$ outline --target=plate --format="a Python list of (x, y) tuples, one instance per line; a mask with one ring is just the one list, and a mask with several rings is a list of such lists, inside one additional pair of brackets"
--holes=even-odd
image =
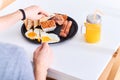
[[(60, 37), (59, 35), (61, 27), (60, 26), (56, 24), (57, 27), (55, 27), (57, 28), (53, 31), (47, 33), (54, 33), (58, 35), (60, 39), (60, 41), (58, 42), (54, 42), (56, 43), (60, 43), (68, 40), (74, 37), (78, 30), (78, 25), (74, 19), (68, 16), (67, 20), (71, 20), (72, 21), (72, 25), (70, 30), (69, 33), (66, 38)], [(32, 40), (26, 37), (25, 34), (27, 30), (26, 29), (24, 24), (22, 24), (21, 31), (22, 34), (24, 38), (33, 43), (40, 44), (42, 43), (40, 42), (39, 42), (36, 40)], [(51, 43), (49, 44), (53, 44), (55, 43)]]

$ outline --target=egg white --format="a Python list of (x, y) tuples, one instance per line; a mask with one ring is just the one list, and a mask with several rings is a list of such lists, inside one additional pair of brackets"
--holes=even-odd
[(35, 39), (39, 39), (40, 38), (41, 30), (42, 29), (35, 28), (34, 31), (37, 35), (35, 38)]
[(25, 35), (26, 37), (33, 40), (34, 38), (35, 40), (35, 35), (34, 37), (30, 37), (28, 34), (34, 31), (31, 29), (29, 30), (25, 33)]
[[(40, 37), (41, 29), (35, 28), (34, 31), (33, 30), (33, 29), (28, 30), (25, 34), (26, 37), (33, 40), (34, 39), (39, 39)], [(33, 32), (34, 32), (36, 34), (36, 36), (32, 37), (28, 36), (29, 33)]]
[[(45, 32), (43, 32), (41, 33), (41, 39), (42, 37), (46, 36), (50, 38), (50, 40), (49, 41), (47, 41), (47, 43), (55, 43), (55, 42), (59, 42), (60, 41), (60, 38), (58, 37), (59, 36), (53, 33), (45, 33)], [(41, 40), (42, 40), (42, 39)]]
[[(53, 33), (47, 33), (42, 31), (41, 29), (35, 28), (34, 31), (32, 29), (28, 30), (25, 34), (26, 37), (32, 40), (37, 39), (41, 39), (41, 41), (43, 37), (48, 37), (50, 40), (47, 41), (47, 43), (53, 43), (61, 41), (60, 40), (60, 38), (58, 37), (59, 36)], [(37, 35), (33, 37), (28, 36), (29, 32), (30, 33), (33, 32)]]

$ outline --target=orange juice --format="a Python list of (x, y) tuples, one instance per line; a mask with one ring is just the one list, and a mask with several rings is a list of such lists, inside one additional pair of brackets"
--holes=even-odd
[(101, 24), (95, 24), (85, 23), (86, 29), (85, 38), (86, 42), (91, 43), (95, 43), (100, 41), (101, 29)]
[(100, 41), (101, 31), (101, 16), (96, 14), (97, 15), (92, 14), (90, 15), (88, 15), (85, 23), (84, 24), (86, 29), (85, 38), (86, 42), (91, 43), (95, 43)]

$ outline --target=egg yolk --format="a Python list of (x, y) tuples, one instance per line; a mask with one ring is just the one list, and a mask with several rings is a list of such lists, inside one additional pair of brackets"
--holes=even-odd
[(43, 36), (42, 38), (42, 42), (47, 42), (51, 40), (48, 36)]
[(31, 33), (28, 33), (28, 36), (33, 38), (33, 37), (37, 36), (37, 34), (33, 32), (29, 32)]

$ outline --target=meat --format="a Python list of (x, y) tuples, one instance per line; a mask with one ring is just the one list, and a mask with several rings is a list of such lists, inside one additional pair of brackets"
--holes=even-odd
[(72, 21), (69, 21), (65, 30), (65, 32), (68, 36), (72, 23)]
[(72, 21), (67, 21), (67, 20), (64, 22), (59, 35), (62, 37), (67, 37), (67, 36), (69, 33), (70, 29), (72, 25)]
[(69, 33), (72, 23), (72, 21), (67, 20), (68, 18), (68, 16), (64, 14), (55, 14), (55, 16), (51, 19), (55, 21), (55, 23), (56, 23), (61, 26), (61, 30), (60, 31), (59, 36), (64, 37), (64, 38), (67, 37), (67, 36)]
[(56, 24), (61, 25), (58, 27), (61, 27), (59, 35), (60, 36), (64, 38), (66, 38), (68, 35), (70, 31), (72, 25), (72, 21), (69, 20), (67, 15), (63, 14), (54, 14), (56, 15), (52, 16), (52, 18), (48, 18), (50, 19), (43, 17), (45, 18), (43, 18), (40, 20), (33, 20), (33, 21), (29, 19), (27, 19), (24, 21), (26, 29), (27, 30), (31, 29), (33, 27), (34, 28), (38, 26), (41, 26), (42, 29), (47, 32), (50, 31), (52, 31), (57, 27)]
[(56, 14), (55, 15), (53, 18), (54, 21), (59, 25), (63, 25), (63, 23), (67, 20), (67, 16), (66, 15)]
[(67, 37), (66, 33), (65, 32), (66, 26), (67, 28), (68, 21), (66, 20), (63, 24), (61, 28), (59, 36), (60, 35), (62, 37)]

